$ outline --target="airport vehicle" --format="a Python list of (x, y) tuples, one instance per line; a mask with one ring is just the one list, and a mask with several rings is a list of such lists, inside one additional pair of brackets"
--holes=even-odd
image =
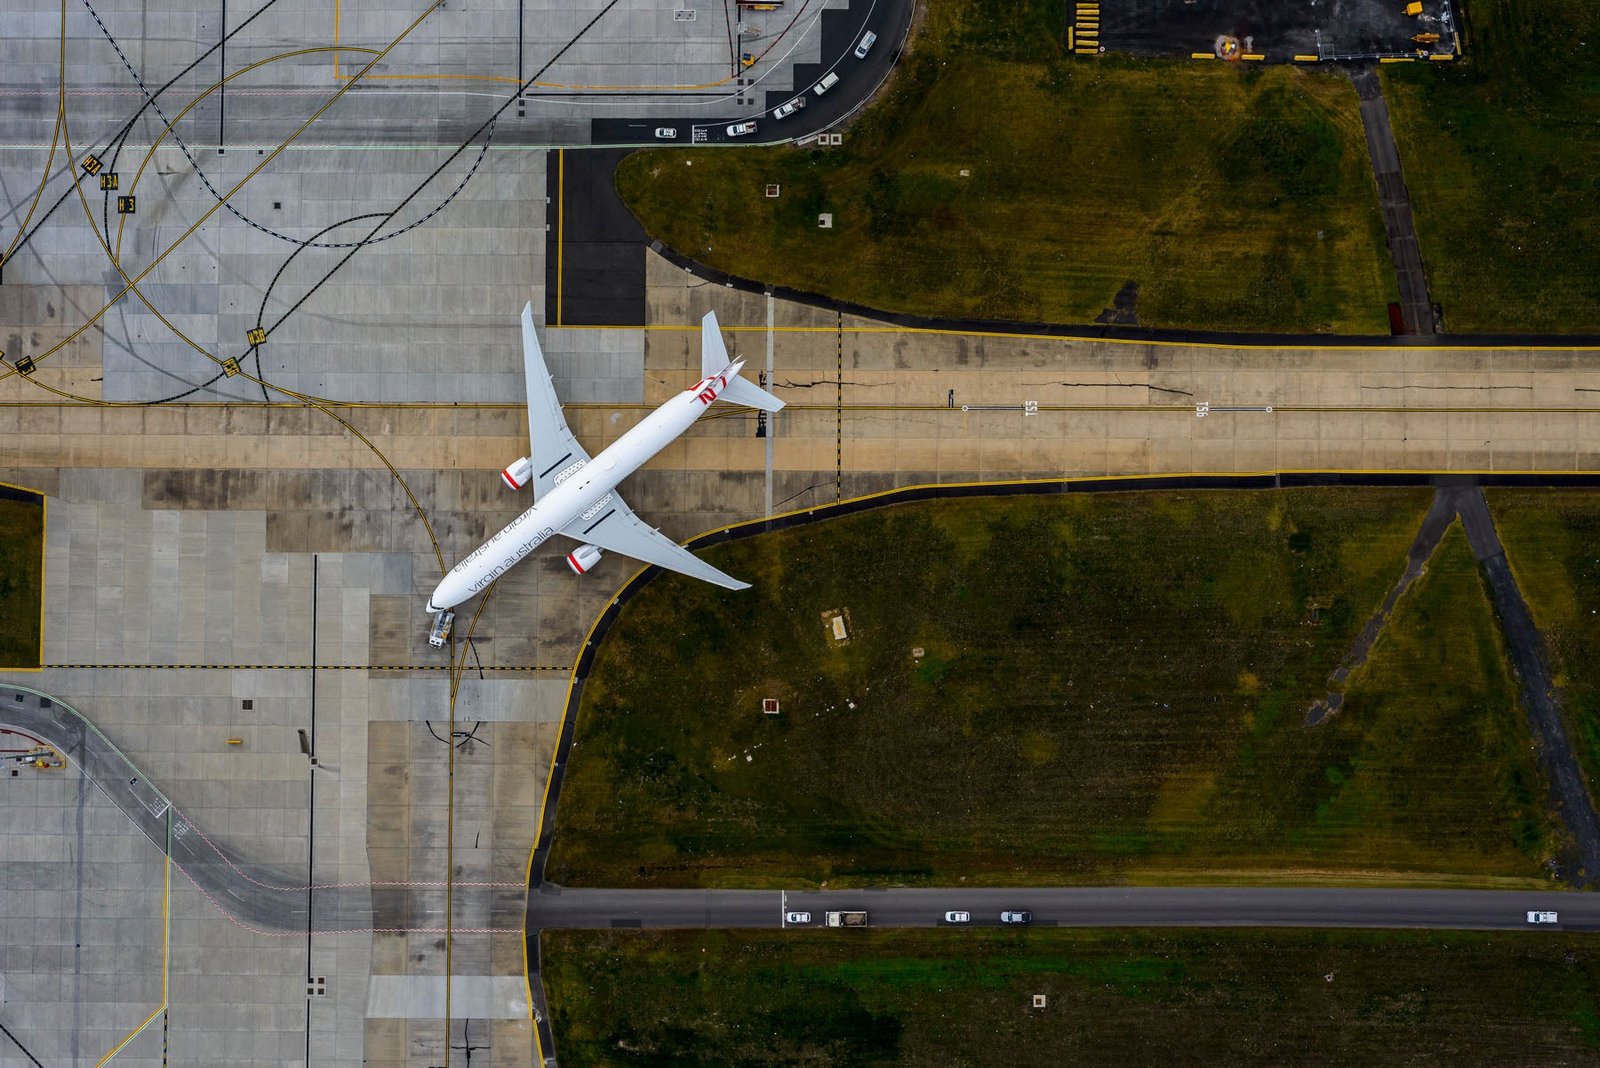
[(815, 85), (813, 90), (817, 96), (821, 96), (839, 82), (840, 77), (837, 73), (829, 72)]
[(1553, 924), (1558, 922), (1558, 913), (1554, 911), (1529, 911), (1527, 914), (1527, 922), (1531, 924)]
[(971, 919), (970, 913), (965, 911), (949, 911), (944, 914), (945, 922), (953, 924), (962, 924), (969, 923)]
[(1000, 915), (1001, 924), (1027, 924), (1031, 923), (1031, 912), (1027, 911), (1017, 910), (1015, 911), (1003, 911)]
[(854, 54), (857, 59), (864, 59), (877, 40), (876, 32), (868, 30), (863, 36), (854, 51)]
[(444, 645), (450, 634), (454, 618), (454, 612), (446, 610), (438, 612), (430, 629), (428, 639), (430, 646), (438, 648)]
[(672, 127), (659, 127), (654, 130), (654, 135), (657, 139), (668, 140), (676, 139), (678, 135), (677, 129)]
[(809, 924), (812, 918), (810, 912), (796, 911), (786, 913), (785, 922), (789, 924)]
[(757, 385), (739, 378), (743, 360), (730, 360), (714, 312), (702, 319), (702, 379), (652, 412), (592, 460), (568, 428), (542, 354), (529, 303), (521, 313), (525, 382), (529, 415), (530, 453), (503, 470), (501, 479), (515, 491), (532, 484), (535, 504), (447, 573), (427, 600), (429, 613), (445, 613), (481, 591), (557, 533), (581, 543), (566, 559), (576, 574), (586, 574), (607, 550), (736, 591), (749, 586), (704, 562), (638, 518), (615, 490), (618, 484), (685, 431), (719, 399), (775, 413), (785, 404)]
[(727, 136), (732, 137), (737, 137), (752, 134), (757, 130), (757, 123), (753, 120), (730, 125), (726, 129)]
[(867, 911), (831, 911), (826, 913), (826, 927), (867, 927)]
[(801, 96), (793, 99), (778, 107), (773, 113), (774, 119), (784, 119), (796, 111), (805, 108), (807, 104), (807, 97)]

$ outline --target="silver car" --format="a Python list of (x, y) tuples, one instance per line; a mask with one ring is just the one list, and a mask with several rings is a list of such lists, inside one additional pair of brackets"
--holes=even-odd
[(656, 139), (667, 140), (672, 140), (677, 138), (678, 132), (676, 128), (668, 127), (659, 127), (654, 130), (654, 135)]
[(865, 58), (877, 39), (876, 33), (869, 30), (864, 34), (854, 52), (855, 57), (860, 60)]
[(812, 918), (810, 912), (796, 911), (786, 913), (785, 922), (789, 924), (809, 924)]

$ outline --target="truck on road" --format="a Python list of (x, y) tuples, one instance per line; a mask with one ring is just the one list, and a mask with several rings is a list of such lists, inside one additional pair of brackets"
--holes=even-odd
[(867, 911), (828, 911), (826, 915), (826, 927), (867, 927)]

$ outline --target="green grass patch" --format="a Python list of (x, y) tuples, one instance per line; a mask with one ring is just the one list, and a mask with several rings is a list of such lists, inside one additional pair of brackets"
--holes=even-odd
[[(1359, 628), (1397, 578), (1429, 497), (1425, 491), (1303, 490), (1126, 494), (957, 501), (892, 507), (716, 548), (707, 557), (755, 586), (737, 595), (669, 576), (632, 600), (600, 648), (582, 700), (548, 876), (567, 885), (752, 885), (1078, 882), (1227, 874), (1275, 878), (1312, 871), (1378, 878), (1537, 878), (1557, 843), (1484, 590), (1460, 533), (1452, 532), (1427, 573), (1406, 596), (1335, 720), (1313, 731), (1301, 723)], [(848, 611), (850, 642), (835, 644), (823, 614)], [(761, 715), (761, 698), (780, 698), (781, 716)]]
[[(936, 1066), (1100, 1064), (1228, 1065), (1479, 1065), (1588, 1063), (1600, 1045), (1600, 955), (1583, 935), (1262, 930), (1182, 931), (1037, 929), (1024, 934), (979, 930), (752, 933), (544, 931), (542, 963), (559, 1057), (565, 1065), (875, 1065)], [(1047, 995), (1047, 1008), (1030, 1008), (1035, 993)]]
[(41, 663), (41, 624), (43, 589), (43, 549), (45, 529), (44, 497), (0, 486), (0, 619), (6, 622), (0, 629), (0, 668), (38, 668)]
[[(932, 0), (924, 26), (883, 98), (850, 127), (842, 149), (751, 148), (647, 151), (628, 157), (617, 171), (618, 190), (652, 234), (689, 256), (733, 273), (885, 309), (941, 316), (1087, 323), (1109, 307), (1126, 282), (1138, 285), (1137, 316), (1147, 326), (1384, 334), (1393, 286), (1354, 90), (1345, 77), (1306, 70), (1108, 57), (1090, 62), (1062, 57), (1056, 41), (1065, 15), (1061, 3), (1000, 4), (995, 0)], [(818, 229), (818, 214), (833, 213), (833, 229)], [(782, 185), (780, 199), (763, 196), (768, 183)]]
[(1593, 796), (1595, 783), (1600, 781), (1600, 549), (1600, 494), (1579, 490), (1491, 490), (1487, 492), (1506, 555), (1522, 593), (1553, 654), (1555, 678), (1568, 731)]
[(1600, 328), (1600, 6), (1589, 0), (1472, 0), (1461, 6), (1467, 32), (1465, 58), (1452, 64), (1389, 65), (1383, 68), (1384, 84), (1412, 200), (1432, 297), (1443, 304), (1446, 326), (1453, 331), (1593, 332)]

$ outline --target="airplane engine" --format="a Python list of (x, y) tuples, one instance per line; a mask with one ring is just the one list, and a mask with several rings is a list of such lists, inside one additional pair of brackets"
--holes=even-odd
[(532, 463), (530, 457), (523, 457), (502, 471), (502, 478), (512, 490), (520, 490), (526, 486), (532, 475)]
[(580, 546), (566, 557), (569, 565), (576, 574), (582, 575), (591, 570), (600, 560), (603, 554), (601, 549), (593, 545), (585, 544)]

